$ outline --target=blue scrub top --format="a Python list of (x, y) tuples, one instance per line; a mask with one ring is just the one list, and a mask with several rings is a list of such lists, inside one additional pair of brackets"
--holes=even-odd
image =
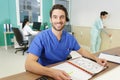
[(35, 37), (30, 46), (28, 50), (28, 52), (33, 54), (39, 57), (38, 62), (44, 66), (48, 65), (62, 61), (66, 60), (67, 57), (71, 51), (71, 50), (75, 50), (76, 51), (80, 49), (80, 47), (78, 43), (74, 37), (70, 34), (63, 30), (62, 35), (60, 40), (58, 40), (56, 36), (53, 33), (51, 28), (46, 30), (45, 30), (41, 32)]
[(103, 28), (103, 23), (101, 18), (100, 17), (96, 19), (93, 25), (92, 29), (93, 35), (96, 34), (100, 34), (100, 33)]

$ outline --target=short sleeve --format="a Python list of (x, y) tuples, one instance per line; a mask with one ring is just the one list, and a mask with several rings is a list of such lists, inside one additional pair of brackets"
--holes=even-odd
[(76, 51), (80, 49), (80, 46), (76, 39), (73, 35), (69, 35), (68, 39), (69, 41), (68, 40), (69, 44), (68, 42), (69, 46), (70, 44), (71, 50), (75, 50)]
[(78, 50), (80, 49), (80, 46), (76, 39), (73, 37), (74, 41), (73, 44), (73, 50), (77, 51)]
[(28, 48), (28, 52), (33, 54), (39, 57), (41, 55), (43, 48), (42, 41), (41, 37), (43, 36), (40, 35), (38, 36), (36, 36), (34, 40), (33, 38), (32, 44), (31, 42), (29, 49)]

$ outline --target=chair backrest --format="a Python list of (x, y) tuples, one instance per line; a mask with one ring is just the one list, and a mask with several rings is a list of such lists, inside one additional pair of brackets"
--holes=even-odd
[(16, 40), (21, 47), (23, 45), (23, 41), (24, 41), (23, 35), (19, 28), (12, 27), (12, 29), (16, 38)]

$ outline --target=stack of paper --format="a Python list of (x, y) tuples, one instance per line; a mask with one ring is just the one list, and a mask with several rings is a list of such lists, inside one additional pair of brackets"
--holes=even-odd
[(120, 56), (110, 54), (106, 53), (100, 53), (99, 58), (102, 58), (112, 62), (119, 63), (120, 65)]

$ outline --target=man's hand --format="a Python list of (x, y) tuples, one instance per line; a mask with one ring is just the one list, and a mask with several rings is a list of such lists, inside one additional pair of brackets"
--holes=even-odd
[(51, 71), (50, 75), (51, 77), (56, 80), (71, 80), (71, 77), (64, 71), (56, 69), (53, 69), (51, 68), (52, 73)]
[(111, 34), (107, 35), (110, 37), (113, 35)]
[(97, 63), (103, 66), (107, 66), (107, 60), (99, 58), (97, 58), (96, 61)]

